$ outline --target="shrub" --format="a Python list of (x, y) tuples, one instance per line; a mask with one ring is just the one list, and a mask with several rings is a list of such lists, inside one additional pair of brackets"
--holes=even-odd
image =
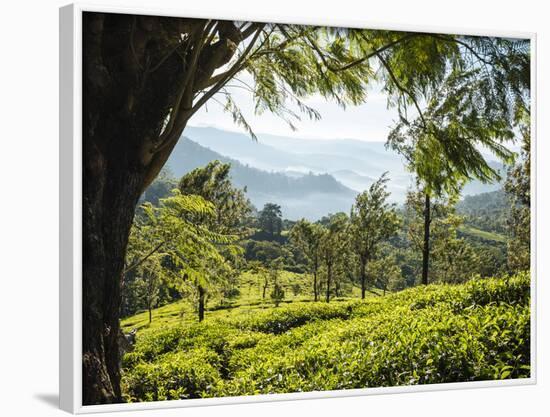
[(270, 295), (271, 298), (276, 306), (278, 307), (280, 303), (285, 297), (285, 293), (281, 286), (277, 284), (276, 284), (273, 289)]
[(530, 282), (528, 273), (499, 279), (477, 279), (462, 285), (434, 285), (407, 290), (384, 297), (330, 303), (294, 303), (277, 308), (189, 325), (139, 333), (134, 351), (124, 357), (123, 388), (129, 401), (137, 401), (309, 391), (517, 378), (530, 376)]
[(141, 363), (135, 366), (131, 372), (126, 373), (122, 383), (125, 388), (126, 400), (130, 402), (135, 401), (155, 401), (175, 399), (197, 398), (210, 395), (209, 392), (215, 382), (221, 378), (218, 370), (219, 362), (219, 357), (213, 352), (205, 348), (201, 348), (188, 352), (180, 352), (164, 355), (161, 359), (151, 363)]

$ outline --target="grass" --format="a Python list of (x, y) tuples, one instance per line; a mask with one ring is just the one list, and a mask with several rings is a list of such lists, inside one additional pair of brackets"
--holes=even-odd
[[(372, 296), (365, 300), (343, 299), (329, 303), (304, 301), (298, 297), (277, 308), (264, 303), (250, 305), (251, 298), (244, 297), (234, 309), (210, 311), (202, 324), (179, 314), (182, 302), (156, 309), (152, 326), (141, 325), (133, 351), (126, 354), (123, 361), (123, 388), (126, 401), (144, 401), (308, 391), (498, 379), (521, 378), (530, 376), (530, 277), (527, 273), (496, 279), (477, 279), (461, 285), (433, 285), (417, 287), (382, 297)], [(139, 315), (127, 319), (123, 324), (126, 328), (143, 323), (143, 317)]]
[(503, 235), (497, 233), (481, 230), (471, 226), (462, 225), (459, 230), (463, 233), (477, 237), (485, 240), (498, 242), (502, 243), (506, 243), (506, 237)]
[[(205, 315), (205, 320), (231, 317), (246, 314), (254, 314), (275, 307), (269, 296), (272, 286), (268, 287), (265, 300), (262, 296), (263, 278), (257, 274), (250, 272), (244, 272), (241, 276), (239, 288), (241, 293), (226, 305), (222, 305), (220, 297), (215, 297), (208, 303)], [(148, 312), (146, 311), (124, 319), (121, 322), (122, 330), (127, 333), (134, 329), (138, 331), (176, 325), (191, 324), (197, 322), (197, 314), (192, 306), (186, 301), (182, 300), (153, 310), (152, 314), (153, 320), (149, 325)], [(312, 280), (309, 275), (282, 271), (279, 274), (279, 282), (285, 290), (285, 298), (281, 303), (281, 307), (290, 303), (312, 303)], [(347, 288), (347, 296), (338, 298), (334, 301), (339, 301), (360, 298), (360, 289), (355, 287)], [(367, 292), (368, 296), (382, 296), (382, 290), (374, 288)], [(292, 287), (297, 283), (299, 291), (295, 294)]]

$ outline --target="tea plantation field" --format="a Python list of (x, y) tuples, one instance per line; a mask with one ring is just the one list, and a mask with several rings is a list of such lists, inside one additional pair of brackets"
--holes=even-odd
[(181, 303), (177, 303), (155, 310), (153, 324), (147, 325), (144, 314), (131, 317), (121, 322), (125, 332), (137, 327), (136, 342), (132, 351), (125, 354), (123, 361), (123, 391), (127, 402), (311, 391), (530, 377), (530, 281), (528, 273), (514, 276), (495, 279), (477, 279), (462, 285), (433, 285), (415, 288), (383, 296), (372, 296), (363, 301), (355, 299), (341, 300), (328, 303), (303, 301), (298, 296), (278, 307), (243, 302), (237, 307), (209, 312), (204, 322), (196, 324)]

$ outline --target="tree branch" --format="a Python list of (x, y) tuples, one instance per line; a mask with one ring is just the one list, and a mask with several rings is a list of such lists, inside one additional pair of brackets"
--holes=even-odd
[(124, 269), (122, 274), (124, 275), (141, 265), (144, 262), (160, 249), (166, 242), (162, 241), (143, 257), (139, 260), (134, 263), (130, 266), (125, 269)]
[[(197, 39), (193, 48), (190, 65), (185, 65), (185, 73), (180, 90), (179, 90), (173, 107), (171, 112), (169, 121), (158, 141), (160, 143), (155, 148), (153, 152), (159, 151), (166, 142), (170, 142), (166, 139), (169, 138), (179, 112), (183, 96), (191, 81), (203, 44), (204, 39), (206, 35), (206, 30), (203, 30)], [(208, 28), (210, 23), (206, 24)]]
[(320, 58), (328, 69), (333, 72), (338, 72), (347, 70), (353, 67), (361, 64), (371, 58), (404, 41), (420, 35), (421, 34), (415, 33), (408, 33), (408, 34), (377, 49), (368, 54), (363, 57), (341, 67), (335, 67), (328, 63), (325, 57), (320, 49), (317, 44), (308, 37), (307, 38), (310, 42), (312, 46), (318, 54)]
[(218, 78), (218, 80), (208, 91), (204, 93), (191, 110), (189, 117), (190, 117), (210, 98), (221, 89), (228, 80), (243, 68), (245, 60), (252, 49), (256, 41), (261, 33), (263, 29), (263, 25), (257, 29), (255, 34), (253, 38), (247, 46), (245, 50), (234, 65), (227, 71), (223, 73), (223, 76)]
[(399, 90), (408, 96), (412, 100), (421, 120), (425, 130), (428, 130), (428, 127), (422, 111), (413, 93), (409, 90), (401, 85), (387, 61), (384, 58), (381, 53), (377, 53), (377, 56), (381, 62), (388, 72), (394, 83)]

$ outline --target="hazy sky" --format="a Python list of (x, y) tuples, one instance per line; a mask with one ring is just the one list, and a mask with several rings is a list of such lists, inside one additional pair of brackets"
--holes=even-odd
[[(381, 86), (377, 85), (370, 88), (367, 102), (359, 106), (349, 106), (345, 109), (332, 102), (327, 102), (322, 96), (315, 96), (304, 101), (310, 106), (319, 111), (322, 118), (318, 121), (312, 121), (304, 115), (301, 120), (293, 123), (299, 130), (293, 132), (286, 122), (267, 111), (261, 115), (254, 115), (253, 99), (250, 93), (242, 88), (232, 88), (228, 89), (255, 133), (266, 133), (285, 136), (318, 139), (331, 139), (350, 138), (371, 141), (385, 141), (390, 128), (398, 117), (395, 109), (387, 109), (386, 102), (386, 95), (379, 91)], [(223, 111), (222, 105), (210, 99), (208, 105), (199, 110), (188, 123), (192, 126), (210, 126), (233, 131), (245, 131), (234, 123), (230, 114)], [(252, 84), (251, 76), (240, 76), (247, 83)], [(224, 96), (218, 95), (218, 100), (224, 104)]]

